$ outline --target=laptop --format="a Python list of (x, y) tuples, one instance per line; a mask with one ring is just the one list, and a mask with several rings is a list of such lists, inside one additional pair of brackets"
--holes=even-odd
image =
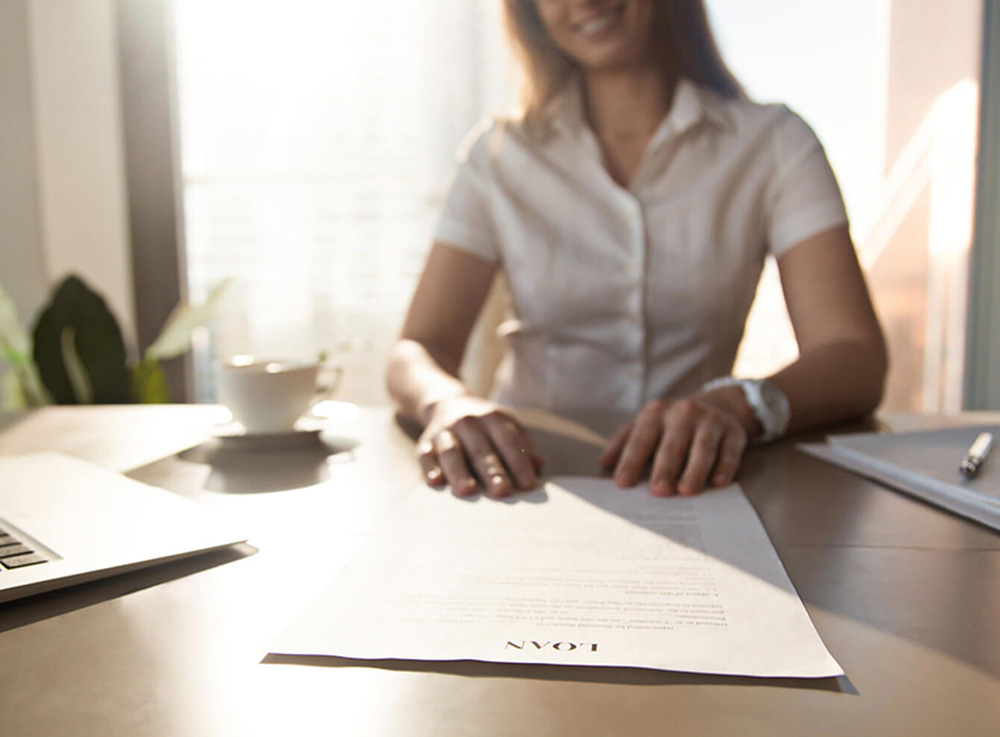
[(241, 543), (247, 539), (215, 511), (176, 494), (132, 480), (114, 472), (62, 454), (46, 452), (0, 458), (0, 603)]

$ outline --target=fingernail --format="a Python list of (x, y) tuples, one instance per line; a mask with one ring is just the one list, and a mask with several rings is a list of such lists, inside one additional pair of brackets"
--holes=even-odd
[(512, 483), (504, 477), (500, 475), (494, 475), (489, 478), (488, 486), (490, 495), (497, 498), (507, 496), (511, 491)]
[(714, 477), (713, 482), (716, 486), (722, 486), (728, 484), (728, 477), (724, 474), (719, 474)]
[(432, 469), (427, 473), (427, 477), (428, 481), (433, 484), (438, 483), (441, 479), (441, 473), (439, 469)]

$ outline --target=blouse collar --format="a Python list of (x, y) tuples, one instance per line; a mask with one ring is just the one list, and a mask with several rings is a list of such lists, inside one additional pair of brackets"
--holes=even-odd
[[(659, 125), (650, 143), (651, 148), (679, 136), (704, 120), (711, 122), (722, 128), (728, 128), (731, 122), (725, 108), (725, 100), (710, 90), (700, 87), (688, 78), (681, 78), (677, 83), (670, 109)], [(574, 78), (551, 103), (553, 111), (551, 119), (554, 128), (576, 134), (588, 126), (584, 109), (582, 83), (579, 78)]]

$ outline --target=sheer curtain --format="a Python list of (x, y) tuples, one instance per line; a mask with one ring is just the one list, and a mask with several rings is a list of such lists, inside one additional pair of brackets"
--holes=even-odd
[(319, 0), (176, 0), (177, 59), (189, 293), (200, 300), (222, 279), (233, 278), (211, 330), (196, 343), (196, 398), (212, 400), (211, 360), (243, 352), (271, 356), (310, 356), (324, 351), (346, 367), (340, 396), (360, 403), (385, 400), (382, 377), (385, 351), (396, 335), (425, 256), (456, 148), (469, 128), (486, 115), (500, 111), (510, 99), (509, 69), (495, 3), (488, 0), (382, 0), (378, 3), (344, 3)]

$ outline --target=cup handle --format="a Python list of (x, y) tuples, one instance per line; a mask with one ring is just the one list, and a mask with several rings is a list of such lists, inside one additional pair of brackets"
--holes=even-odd
[(330, 362), (325, 362), (320, 366), (316, 389), (311, 405), (314, 406), (320, 402), (329, 400), (336, 391), (339, 386), (343, 373), (343, 368), (341, 364)]

